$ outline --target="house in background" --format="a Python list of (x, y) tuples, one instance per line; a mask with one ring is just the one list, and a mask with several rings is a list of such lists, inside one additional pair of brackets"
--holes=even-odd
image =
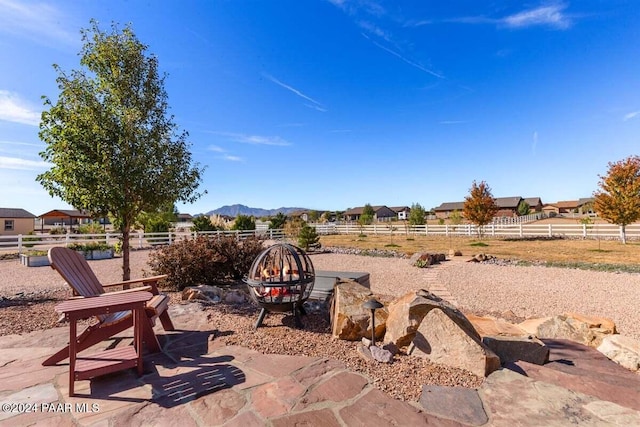
[(554, 216), (558, 214), (559, 214), (559, 209), (557, 205), (557, 204), (550, 203), (548, 204), (544, 204), (542, 210), (543, 213), (547, 216)]
[(394, 211), (396, 213), (398, 221), (399, 220), (407, 220), (411, 209), (407, 206), (401, 206), (397, 207), (390, 207), (390, 209)]
[(498, 207), (498, 210), (494, 217), (514, 217), (518, 216), (518, 207), (520, 203), (523, 199), (519, 196), (514, 196), (510, 197), (504, 197), (496, 198), (495, 202)]
[(34, 231), (35, 215), (21, 208), (0, 208), (0, 235), (9, 235), (28, 234)]
[(45, 225), (47, 228), (54, 227), (64, 227), (62, 228), (70, 227), (70, 229), (78, 225), (90, 223), (92, 217), (88, 212), (77, 210), (67, 210), (56, 209), (47, 212), (39, 216), (41, 223), (41, 231), (44, 231)]
[(441, 219), (445, 219), (449, 218), (454, 211), (458, 211), (462, 216), (462, 211), (464, 206), (464, 202), (446, 202), (433, 209), (435, 213), (436, 218)]
[[(374, 221), (383, 222), (387, 222), (397, 218), (397, 214), (391, 209), (384, 205), (382, 206), (372, 206), (374, 213)], [(346, 210), (343, 215), (347, 221), (358, 221), (363, 212), (364, 207), (357, 207)]]
[(530, 197), (528, 198), (524, 198), (524, 202), (525, 202), (529, 205), (530, 209), (530, 213), (537, 213), (542, 212), (543, 207), (544, 205), (542, 202), (540, 197)]
[(191, 214), (185, 213), (179, 213), (177, 216), (177, 223), (189, 223), (193, 221), (193, 217)]

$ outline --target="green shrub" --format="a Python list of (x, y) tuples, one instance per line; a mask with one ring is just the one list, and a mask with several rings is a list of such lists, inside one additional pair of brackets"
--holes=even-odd
[(474, 242), (469, 244), (471, 245), (469, 246), (476, 247), (485, 247), (490, 246), (486, 243), (482, 242)]
[(58, 227), (51, 228), (49, 231), (49, 234), (52, 235), (66, 234), (67, 232), (65, 228), (63, 227), (58, 226)]
[(300, 247), (306, 251), (308, 251), (310, 247), (320, 247), (319, 238), (315, 228), (310, 226), (305, 223), (301, 229), (298, 238), (298, 243)]
[(79, 225), (77, 229), (79, 234), (103, 234), (104, 232), (103, 227), (98, 223), (91, 223), (89, 224), (85, 224)]
[(105, 243), (101, 242), (92, 242), (88, 243), (72, 243), (68, 245), (68, 248), (78, 251), (106, 251), (112, 249), (113, 247)]
[(419, 268), (426, 268), (430, 265), (428, 260), (418, 259), (415, 263), (414, 265)]
[[(38, 237), (23, 237), (22, 240), (24, 246), (28, 248), (30, 248), (34, 246), (34, 244), (32, 243), (26, 243), (28, 242), (32, 242), (40, 240)], [(28, 236), (33, 236), (36, 234), (32, 231), (31, 230), (28, 234)]]
[(194, 239), (178, 241), (171, 245), (155, 250), (150, 254), (148, 263), (154, 274), (168, 274), (165, 285), (171, 289), (180, 291), (187, 287), (203, 284), (212, 285), (232, 279), (239, 279), (248, 273), (252, 262), (263, 249), (263, 239), (252, 237), (239, 241), (234, 236), (211, 236), (199, 235)]

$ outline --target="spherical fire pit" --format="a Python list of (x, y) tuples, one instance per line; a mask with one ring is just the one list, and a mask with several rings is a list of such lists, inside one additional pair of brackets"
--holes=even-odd
[(306, 253), (298, 247), (290, 244), (278, 243), (262, 251), (253, 262), (248, 275), (244, 281), (248, 285), (250, 294), (253, 299), (262, 309), (255, 325), (256, 329), (261, 325), (267, 312), (292, 312), (294, 316), (296, 327), (303, 327), (298, 314), (306, 314), (302, 305), (308, 298), (312, 291), (315, 279), (314, 267)]

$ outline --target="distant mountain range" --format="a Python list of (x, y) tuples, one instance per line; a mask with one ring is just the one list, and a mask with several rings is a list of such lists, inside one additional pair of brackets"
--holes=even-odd
[(257, 218), (261, 217), (277, 215), (280, 212), (287, 214), (297, 211), (303, 210), (306, 208), (288, 207), (283, 207), (276, 209), (270, 209), (254, 208), (239, 204), (232, 205), (226, 205), (214, 210), (205, 213), (205, 215), (211, 216), (212, 215), (225, 215), (235, 217), (238, 215), (244, 215), (253, 216)]

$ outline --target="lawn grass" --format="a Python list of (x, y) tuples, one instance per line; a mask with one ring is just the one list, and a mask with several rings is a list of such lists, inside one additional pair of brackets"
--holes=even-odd
[[(476, 237), (412, 236), (403, 239), (395, 235), (392, 242), (388, 236), (382, 236), (368, 235), (366, 239), (358, 239), (356, 235), (329, 235), (320, 237), (323, 246), (355, 247), (363, 249), (380, 249), (390, 244), (396, 245), (395, 250), (410, 255), (416, 252), (424, 251), (444, 253), (448, 253), (449, 249), (460, 250), (464, 256), (470, 256), (482, 252), (501, 258), (521, 260), (531, 262), (546, 262), (549, 266), (553, 263), (566, 266), (582, 264), (596, 264), (602, 266), (635, 266), (640, 270), (640, 245), (636, 242), (624, 245), (616, 240), (546, 239), (527, 239), (529, 240), (484, 238), (479, 242)], [(473, 243), (482, 243), (488, 245), (479, 247)]]

